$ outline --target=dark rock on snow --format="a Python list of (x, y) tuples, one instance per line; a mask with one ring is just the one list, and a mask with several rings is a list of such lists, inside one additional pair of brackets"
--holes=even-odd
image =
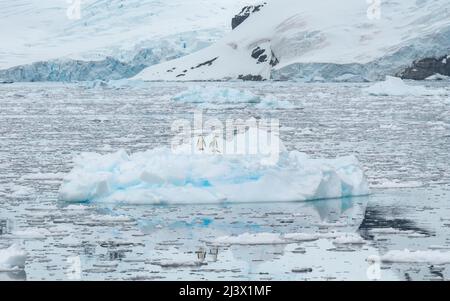
[(265, 6), (268, 3), (264, 2), (263, 4), (252, 6), (245, 6), (241, 11), (241, 12), (233, 17), (232, 22), (232, 29), (234, 29), (244, 22), (250, 15), (257, 12), (261, 10), (261, 8)]
[(238, 79), (240, 79), (244, 81), (262, 81), (263, 79), (264, 78), (260, 75), (253, 75), (249, 74), (247, 75), (240, 75), (239, 74)]
[(450, 55), (439, 58), (427, 58), (419, 60), (413, 62), (412, 66), (409, 67), (397, 75), (403, 79), (423, 80), (435, 74), (439, 74), (447, 76), (450, 76)]

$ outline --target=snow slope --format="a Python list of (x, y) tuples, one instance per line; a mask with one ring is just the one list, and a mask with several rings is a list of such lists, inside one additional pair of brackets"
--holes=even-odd
[[(301, 64), (323, 63), (335, 64), (337, 68), (351, 64), (356, 64), (357, 73), (371, 72), (363, 66), (376, 62), (372, 69), (380, 73), (389, 72), (410, 64), (412, 59), (430, 55), (446, 54), (450, 49), (450, 13), (448, 0), (382, 0), (380, 19), (372, 19), (368, 13), (371, 5), (362, 0), (348, 0), (344, 2), (329, 0), (268, 0), (266, 5), (258, 12), (253, 14), (228, 35), (213, 45), (188, 56), (154, 66), (149, 67), (136, 76), (137, 79), (150, 80), (212, 80), (243, 79), (258, 80), (271, 78), (272, 69), (279, 70)], [(290, 79), (295, 76), (290, 69)]]
[(109, 56), (124, 61), (130, 60), (140, 50), (154, 45), (156, 40), (169, 44), (178, 49), (183, 49), (186, 53), (202, 48), (223, 36), (225, 32), (231, 30), (231, 17), (250, 1), (238, 0), (233, 1), (225, 0), (172, 0), (168, 1), (152, 0), (81, 0), (81, 18), (77, 20), (68, 19), (67, 10), (72, 5), (65, 0), (0, 0), (0, 69), (59, 58), (90, 60), (101, 60)]

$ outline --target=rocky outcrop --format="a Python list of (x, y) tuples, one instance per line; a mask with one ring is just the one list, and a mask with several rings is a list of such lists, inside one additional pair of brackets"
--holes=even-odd
[(423, 80), (431, 76), (438, 74), (448, 76), (450, 76), (450, 55), (449, 55), (438, 58), (427, 58), (419, 60), (413, 62), (412, 66), (409, 67), (397, 75), (403, 79)]
[(240, 75), (239, 74), (238, 79), (245, 81), (262, 81), (266, 80), (260, 75), (256, 75), (248, 74), (246, 75)]
[(250, 15), (259, 11), (268, 3), (265, 2), (263, 3), (258, 5), (246, 6), (242, 9), (240, 13), (236, 15), (232, 18), (232, 29), (234, 29), (244, 22)]

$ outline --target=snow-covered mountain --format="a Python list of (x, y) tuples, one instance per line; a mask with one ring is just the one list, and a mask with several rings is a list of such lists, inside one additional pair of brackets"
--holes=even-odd
[[(429, 57), (439, 57), (450, 53), (450, 6), (448, 0), (385, 0), (381, 1), (347, 0), (345, 2), (332, 0), (266, 0), (266, 4), (259, 10), (250, 14), (241, 24), (225, 37), (213, 45), (187, 56), (147, 68), (137, 75), (135, 79), (152, 80), (217, 80), (240, 79), (254, 80), (267, 79), (297, 79), (352, 80), (377, 79), (389, 74), (398, 73), (410, 65), (414, 60)], [(379, 1), (381, 6), (377, 7)]]
[[(353, 81), (378, 80), (387, 75), (398, 75), (407, 78), (420, 79), (449, 69), (441, 63), (450, 53), (450, 0), (348, 0), (340, 2), (333, 0), (84, 0), (0, 0), (0, 81), (61, 81), (106, 80), (132, 77), (145, 80), (254, 80)], [(67, 11), (76, 1), (80, 2), (80, 19), (68, 19)]]
[[(246, 0), (107, 0), (0, 0), (0, 71), (0, 78), (8, 78), (21, 81), (103, 79), (108, 73), (113, 78), (130, 77), (149, 65), (185, 55), (210, 45), (231, 31), (231, 18), (250, 1)], [(80, 5), (80, 19), (73, 19), (69, 13), (77, 1)]]

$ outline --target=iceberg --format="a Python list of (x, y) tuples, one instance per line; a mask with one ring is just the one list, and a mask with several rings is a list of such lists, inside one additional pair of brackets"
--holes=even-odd
[(171, 98), (174, 101), (184, 103), (193, 103), (198, 104), (203, 107), (206, 106), (222, 104), (253, 104), (257, 108), (261, 109), (294, 108), (291, 102), (284, 100), (279, 100), (271, 96), (260, 96), (253, 93), (251, 91), (239, 89), (218, 87), (198, 86), (192, 86)]
[(178, 94), (173, 97), (172, 100), (180, 102), (189, 103), (202, 103), (206, 102), (213, 103), (259, 103), (262, 98), (254, 94), (249, 91), (230, 88), (211, 87), (199, 86), (193, 86)]
[(83, 153), (74, 159), (74, 167), (65, 177), (59, 191), (59, 197), (61, 201), (77, 203), (88, 202), (137, 204), (201, 204), (234, 203), (290, 202), (365, 195), (369, 193), (368, 185), (362, 169), (356, 157), (349, 156), (332, 159), (313, 159), (306, 154), (295, 151), (287, 151), (280, 141), (279, 152), (274, 157), (270, 145), (263, 150), (258, 144), (259, 152), (252, 153), (247, 146), (241, 147), (235, 143), (247, 137), (248, 132), (236, 135), (232, 140), (218, 140), (214, 151), (210, 149), (215, 136), (211, 134), (200, 144), (206, 146), (204, 150), (195, 149), (198, 145), (200, 139), (192, 139), (191, 143), (183, 144), (176, 148), (161, 147), (142, 152), (130, 154), (123, 150), (108, 154)]
[(28, 254), (17, 245), (13, 245), (9, 247), (10, 248), (0, 250), (0, 271), (9, 271), (13, 270), (22, 269), (24, 268), (27, 255)]
[(386, 81), (376, 83), (369, 87), (364, 89), (368, 94), (376, 96), (409, 96), (407, 95), (416, 96), (428, 96), (446, 94), (447, 92), (442, 89), (429, 89), (423, 86), (418, 86), (408, 85), (400, 78), (386, 76)]

